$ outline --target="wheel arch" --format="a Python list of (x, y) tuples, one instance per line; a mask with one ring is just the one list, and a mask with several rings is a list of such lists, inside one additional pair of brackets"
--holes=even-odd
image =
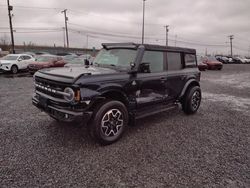
[(105, 99), (109, 99), (116, 100), (121, 102), (126, 106), (128, 106), (128, 99), (125, 93), (122, 91), (118, 89), (111, 89), (113, 90), (106, 91), (102, 93), (101, 92), (101, 96), (105, 98)]
[(101, 92), (100, 92), (98, 96), (96, 97), (91, 106), (94, 107), (101, 102), (107, 100), (116, 100), (122, 102), (127, 108), (129, 104), (128, 96), (127, 98), (126, 94), (120, 89), (115, 88), (111, 89), (105, 90)]
[(191, 80), (188, 80), (184, 86), (180, 95), (178, 98), (178, 100), (182, 100), (185, 95), (186, 91), (188, 91), (191, 87), (198, 86), (200, 87), (200, 85), (198, 81), (194, 79), (189, 79)]

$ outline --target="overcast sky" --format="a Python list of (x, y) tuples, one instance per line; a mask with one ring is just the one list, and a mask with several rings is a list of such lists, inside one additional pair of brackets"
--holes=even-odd
[[(142, 0), (63, 0), (43, 0), (39, 1), (29, 0), (10, 0), (10, 4), (14, 6), (13, 15), (13, 26), (15, 30), (15, 40), (17, 44), (28, 43), (30, 42), (41, 45), (50, 45), (63, 46), (64, 42), (63, 32), (64, 22), (64, 17), (60, 10), (68, 9), (67, 13), (69, 18), (69, 33), (70, 47), (94, 47), (99, 48), (101, 43), (106, 42), (141, 42), (142, 18)], [(165, 30), (164, 25), (169, 25), (169, 45), (174, 46), (182, 46), (196, 48), (199, 53), (204, 53), (207, 47), (208, 53), (229, 53), (229, 35), (233, 34), (235, 39), (233, 40), (234, 52), (236, 54), (248, 55), (250, 47), (250, 0), (218, 0), (214, 1), (208, 0), (146, 0), (145, 30), (145, 43), (165, 44)], [(6, 2), (8, 0), (0, 0), (0, 38), (5, 36), (9, 38), (9, 26)]]

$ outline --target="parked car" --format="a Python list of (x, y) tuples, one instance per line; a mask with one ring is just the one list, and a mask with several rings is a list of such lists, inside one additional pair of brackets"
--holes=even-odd
[(208, 65), (204, 63), (203, 62), (203, 57), (199, 56), (197, 56), (197, 60), (198, 68), (200, 71), (206, 71), (208, 69)]
[(45, 112), (56, 120), (69, 122), (78, 121), (83, 122), (89, 126), (90, 134), (101, 144), (110, 144), (118, 140), (124, 132), (129, 122), (130, 124), (135, 123), (135, 119), (141, 118), (177, 107), (181, 103), (183, 111), (187, 114), (194, 114), (198, 109), (201, 103), (200, 72), (197, 67), (196, 54), (196, 50), (187, 48), (160, 46), (156, 45), (119, 43), (120, 44), (103, 44), (103, 48), (98, 54), (92, 66), (70, 67), (40, 70), (35, 73), (34, 78), (35, 91), (32, 100), (33, 105)]
[(0, 69), (2, 69), (4, 71), (8, 71), (13, 73), (14, 74), (18, 73), (19, 70), (26, 70), (30, 62), (35, 61), (34, 57), (30, 56), (32, 55), (24, 54), (10, 54), (6, 56), (2, 58), (1, 57), (0, 64)]
[(33, 56), (31, 57), (35, 57), (37, 55), (33, 52), (23, 52), (23, 54), (27, 54)]
[(208, 56), (204, 58), (203, 63), (207, 65), (208, 66), (207, 69), (210, 70), (221, 70), (223, 68), (223, 64), (217, 60), (214, 56)]
[(237, 56), (239, 57), (234, 57), (234, 59), (236, 63), (240, 63), (243, 64), (248, 63), (248, 59), (241, 57)]
[(49, 52), (45, 52), (39, 51), (41, 52), (36, 52), (35, 55), (50, 55), (50, 53)]
[(67, 56), (62, 56), (63, 60), (67, 63), (67, 62), (79, 57), (80, 56), (74, 55), (65, 55)]
[(30, 74), (34, 74), (37, 71), (44, 68), (57, 67), (62, 67), (66, 64), (65, 63), (64, 61), (59, 61), (62, 60), (62, 59), (63, 58), (52, 55), (39, 55), (41, 56), (36, 56), (36, 57), (35, 61), (31, 63), (28, 65), (28, 69), (30, 73)]
[(228, 64), (229, 62), (229, 58), (225, 56), (216, 55), (215, 58), (219, 61), (225, 64)]
[[(89, 65), (89, 64), (86, 59), (81, 57), (77, 57), (77, 58), (72, 59), (65, 62), (66, 64), (63, 66), (65, 67), (80, 66)], [(64, 59), (63, 61), (65, 61)]]

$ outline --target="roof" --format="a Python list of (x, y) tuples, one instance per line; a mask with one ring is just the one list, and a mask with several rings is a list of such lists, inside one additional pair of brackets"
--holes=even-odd
[(195, 53), (196, 53), (196, 50), (191, 48), (174, 47), (170, 46), (165, 46), (149, 44), (145, 44), (127, 43), (104, 43), (102, 44), (103, 48), (108, 49), (120, 48), (137, 49), (140, 45), (144, 46), (146, 50), (164, 51), (177, 52)]

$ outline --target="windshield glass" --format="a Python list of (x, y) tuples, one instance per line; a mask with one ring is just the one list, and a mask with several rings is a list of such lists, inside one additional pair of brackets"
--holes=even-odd
[(2, 58), (4, 60), (17, 60), (18, 56), (8, 55)]
[(94, 65), (107, 67), (111, 67), (119, 69), (128, 70), (130, 67), (130, 63), (133, 62), (134, 62), (136, 55), (136, 50), (130, 49), (112, 49), (108, 50), (102, 49), (98, 54), (95, 59), (94, 61)]
[(40, 56), (36, 58), (36, 62), (48, 62), (56, 58), (57, 57), (51, 56)]

